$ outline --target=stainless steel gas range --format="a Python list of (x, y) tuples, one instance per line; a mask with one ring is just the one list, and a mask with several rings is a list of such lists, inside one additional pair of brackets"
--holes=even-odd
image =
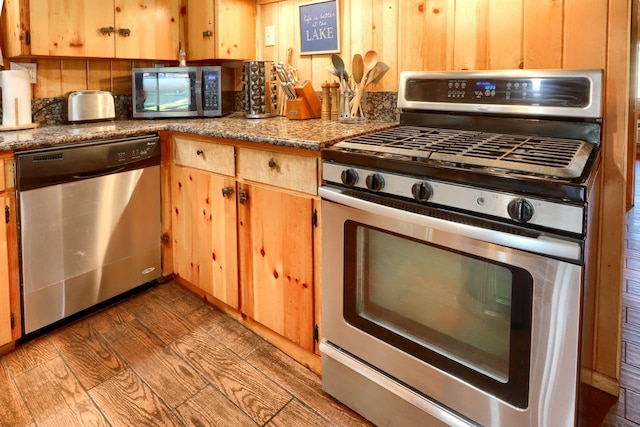
[(580, 423), (581, 375), (589, 372), (592, 323), (592, 256), (589, 243), (597, 214), (602, 108), (602, 72), (598, 70), (515, 70), (475, 72), (401, 72), (398, 99), (400, 126), (384, 131), (350, 139), (322, 151), (322, 160), (323, 270), (323, 336), (321, 341), (323, 389), (378, 425), (533, 426), (571, 426)]

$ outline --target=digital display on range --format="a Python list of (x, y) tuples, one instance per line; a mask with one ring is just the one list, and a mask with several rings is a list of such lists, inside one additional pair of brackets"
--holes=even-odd
[(492, 81), (476, 81), (475, 88), (476, 86), (476, 90), (484, 91), (489, 90), (496, 90), (496, 82)]

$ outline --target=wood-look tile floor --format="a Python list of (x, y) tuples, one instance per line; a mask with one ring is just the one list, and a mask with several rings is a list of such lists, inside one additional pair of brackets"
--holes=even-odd
[(366, 421), (322, 392), (319, 377), (231, 318), (173, 282), (154, 287), (101, 311), (28, 342), (0, 358), (0, 426), (292, 426), (371, 426)]
[(617, 400), (603, 393), (596, 392), (591, 408), (593, 414), (590, 420), (590, 426), (623, 427), (640, 427), (640, 162), (636, 162), (636, 193), (633, 208), (626, 214), (626, 231), (624, 259), (624, 277), (622, 301), (623, 305), (622, 321), (623, 334), (620, 396)]
[[(320, 378), (238, 323), (180, 286), (170, 282), (155, 287), (81, 320), (29, 342), (0, 358), (0, 426), (184, 426), (372, 426), (368, 422), (321, 391)], [(604, 393), (592, 391), (588, 427), (640, 427), (640, 163), (636, 163), (636, 206), (627, 213), (623, 297), (623, 343), (620, 397), (616, 399)]]

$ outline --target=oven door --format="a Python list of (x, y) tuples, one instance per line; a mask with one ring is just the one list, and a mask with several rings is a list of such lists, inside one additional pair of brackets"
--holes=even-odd
[[(574, 425), (578, 371), (579, 320), (581, 293), (581, 243), (550, 237), (518, 235), (456, 221), (453, 213), (444, 219), (377, 204), (347, 195), (338, 189), (322, 187), (323, 237), (323, 338), (321, 347), (323, 362), (323, 383), (324, 389), (378, 424), (391, 425), (406, 408), (389, 406), (398, 396), (449, 425), (521, 426)], [(358, 391), (357, 380), (330, 376), (350, 377), (343, 369), (359, 373), (363, 385), (373, 383), (390, 391), (394, 398), (382, 397), (377, 401)]]

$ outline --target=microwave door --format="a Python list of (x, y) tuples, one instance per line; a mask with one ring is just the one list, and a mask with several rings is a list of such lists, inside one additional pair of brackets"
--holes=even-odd
[(134, 89), (133, 93), (134, 115), (143, 115), (150, 112), (158, 112), (158, 93), (157, 88), (158, 84), (157, 77), (157, 73), (142, 72), (138, 73), (133, 72), (133, 85)]
[(134, 117), (141, 118), (186, 117), (194, 117), (199, 115), (196, 97), (196, 84), (198, 72), (197, 67), (165, 67), (161, 68), (139, 68), (133, 70), (133, 84), (135, 88), (133, 95), (134, 109)]

